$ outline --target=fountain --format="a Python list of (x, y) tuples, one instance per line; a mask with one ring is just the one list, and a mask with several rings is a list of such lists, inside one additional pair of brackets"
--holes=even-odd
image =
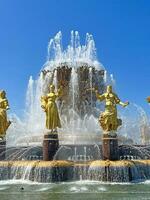
[[(111, 91), (114, 84), (113, 76), (108, 74), (102, 64), (97, 60), (95, 44), (92, 35), (87, 34), (85, 45), (80, 45), (80, 40), (79, 33), (71, 31), (71, 41), (65, 50), (63, 50), (62, 41), (62, 35), (60, 31), (48, 44), (48, 55), (47, 60), (42, 69), (37, 80), (30, 77), (28, 85), (27, 92), (25, 115), (23, 119), (18, 118), (15, 114), (9, 116), (12, 122), (10, 127), (4, 131), (4, 136), (7, 130), (6, 141), (3, 136), (0, 145), (0, 180), (17, 179), (21, 179), (42, 182), (50, 182), (80, 180), (93, 180), (115, 182), (127, 182), (150, 178), (150, 145), (146, 143), (148, 136), (149, 124), (145, 113), (138, 106), (133, 105), (140, 114), (140, 122), (132, 123), (131, 116), (126, 116), (119, 111), (117, 114), (116, 103), (124, 107), (128, 106), (128, 102), (122, 103), (115, 93)], [(138, 128), (132, 126), (138, 124), (142, 139), (138, 144), (133, 144), (134, 140), (140, 138), (130, 137), (135, 134)], [(97, 99), (106, 103), (104, 112), (104, 104), (97, 101)], [(128, 112), (129, 108), (126, 108), (124, 112)], [(7, 107), (3, 108), (6, 114)], [(117, 117), (121, 113), (121, 119)], [(0, 123), (4, 124), (0, 118)], [(100, 127), (98, 121), (99, 113), (99, 117)], [(9, 102), (4, 98), (6, 103)], [(10, 121), (6, 122), (10, 125)]]

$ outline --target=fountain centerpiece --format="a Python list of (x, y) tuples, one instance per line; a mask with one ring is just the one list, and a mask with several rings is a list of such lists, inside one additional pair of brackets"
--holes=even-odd
[[(99, 136), (99, 141), (100, 143), (99, 131), (95, 129), (93, 125), (97, 125), (97, 113), (96, 102), (97, 100), (95, 95), (93, 95), (92, 91), (86, 90), (89, 88), (96, 87), (100, 92), (104, 92), (106, 83), (104, 79), (105, 71), (101, 64), (96, 61), (95, 49), (94, 42), (92, 36), (87, 34), (86, 45), (84, 46), (79, 45), (79, 37), (78, 32), (71, 33), (71, 43), (66, 51), (62, 52), (61, 41), (61, 35), (59, 32), (54, 39), (50, 41), (48, 51), (48, 55), (51, 55), (52, 48), (55, 52), (55, 55), (52, 61), (52, 58), (48, 59), (48, 60), (41, 72), (40, 76), (42, 84), (41, 89), (42, 96), (41, 99), (42, 108), (43, 108), (46, 114), (46, 129), (50, 130), (52, 134), (49, 134), (48, 130), (44, 137), (45, 138), (44, 142), (43, 151), (44, 160), (53, 159), (53, 156), (47, 156), (53, 152), (49, 150), (48, 146), (58, 139), (61, 146), (66, 145), (74, 145), (75, 147), (74, 152), (77, 146), (89, 143), (93, 145), (96, 141)], [(92, 126), (90, 132), (87, 126), (89, 121)], [(95, 124), (91, 124), (92, 118), (94, 123)], [(55, 101), (57, 97), (57, 106)], [(75, 159), (77, 159), (77, 155), (75, 155)], [(57, 153), (54, 150), (53, 154)], [(58, 148), (58, 141), (56, 145)], [(50, 85), (50, 91), (48, 90)], [(56, 88), (57, 92), (54, 92)], [(50, 139), (48, 143), (48, 137)], [(82, 147), (85, 149), (87, 147)], [(58, 131), (55, 129), (58, 128)], [(58, 150), (56, 147), (56, 151)]]
[[(25, 114), (24, 120), (21, 120), (13, 116), (13, 121), (16, 121), (8, 132), (7, 141), (7, 145), (12, 147), (15, 146), (29, 146), (35, 144), (42, 147), (42, 142), (43, 133), (47, 131), (45, 125), (45, 118), (46, 116), (42, 110), (39, 103), (41, 96), (46, 96), (49, 92), (49, 86), (54, 84), (56, 92), (62, 86), (62, 94), (57, 100), (56, 105), (57, 103), (58, 112), (61, 119), (61, 129), (58, 125), (59, 139), (61, 145), (72, 144), (70, 145), (83, 144), (92, 144), (97, 143), (98, 136), (101, 141), (101, 136), (98, 124), (97, 118), (99, 111), (103, 106), (102, 104), (97, 105), (97, 100), (95, 95), (91, 90), (87, 91), (88, 88), (96, 88), (101, 94), (105, 91), (107, 83), (113, 84), (113, 79), (106, 71), (101, 63), (97, 61), (95, 44), (92, 35), (88, 34), (86, 36), (85, 46), (80, 44), (80, 38), (78, 32), (73, 32), (72, 30), (70, 43), (64, 51), (62, 43), (62, 35), (60, 31), (53, 39), (51, 39), (48, 45), (48, 55), (47, 60), (43, 67), (37, 80), (34, 81), (31, 76), (28, 84)], [(17, 130), (21, 130), (22, 134)]]
[[(126, 121), (130, 121), (131, 116), (125, 118), (124, 114), (120, 117), (117, 111), (117, 104), (126, 107), (129, 103), (124, 103), (120, 101), (119, 97), (113, 92), (112, 87), (114, 83), (113, 76), (108, 74), (101, 63), (97, 61), (95, 44), (92, 35), (87, 34), (85, 44), (81, 46), (78, 32), (71, 32), (71, 39), (70, 43), (64, 51), (62, 44), (62, 35), (60, 31), (54, 38), (50, 40), (48, 47), (48, 55), (47, 60), (40, 72), (39, 77), (35, 81), (31, 76), (28, 84), (25, 115), (23, 120), (14, 115), (11, 117), (12, 124), (7, 131), (6, 140), (7, 145), (5, 151), (0, 153), (1, 156), (4, 155), (3, 161), (0, 161), (0, 180), (11, 179), (27, 179), (33, 181), (43, 182), (68, 181), (85, 179), (92, 180), (125, 182), (145, 178), (150, 178), (150, 149), (148, 145), (134, 144), (122, 144), (123, 140), (133, 142), (134, 137), (137, 133), (135, 127)], [(0, 101), (0, 108), (2, 119), (6, 119), (1, 124), (8, 128), (9, 122), (7, 119), (6, 111), (8, 107), (8, 102), (4, 94)], [(147, 118), (142, 110), (141, 115), (140, 126), (147, 125)], [(125, 134), (133, 137), (131, 139), (124, 135), (120, 135), (119, 126)], [(4, 101), (6, 106), (4, 109), (3, 105)]]

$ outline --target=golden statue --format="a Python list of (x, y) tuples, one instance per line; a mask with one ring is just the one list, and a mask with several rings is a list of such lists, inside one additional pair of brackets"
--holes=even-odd
[(105, 132), (116, 131), (118, 127), (122, 125), (122, 120), (117, 118), (117, 109), (116, 105), (119, 104), (124, 107), (125, 107), (130, 104), (129, 103), (129, 102), (124, 103), (120, 101), (120, 100), (116, 94), (112, 91), (112, 86), (108, 85), (107, 88), (106, 93), (102, 94), (102, 95), (97, 92), (99, 91), (94, 89), (97, 99), (101, 101), (105, 101), (105, 111), (100, 115), (99, 120), (100, 124), (102, 128)]
[(56, 133), (57, 131), (57, 127), (60, 128), (61, 128), (61, 124), (60, 120), (57, 106), (55, 100), (56, 102), (56, 99), (62, 96), (62, 88), (60, 87), (56, 93), (55, 91), (55, 87), (54, 85), (50, 85), (50, 91), (46, 96), (42, 96), (41, 99), (41, 106), (46, 114), (46, 128), (52, 131), (50, 132), (52, 133)]
[(149, 104), (150, 102), (150, 96), (148, 97), (146, 98), (148, 99), (146, 99)]
[(6, 97), (6, 93), (3, 89), (3, 91), (0, 91), (0, 138), (3, 139), (5, 137), (6, 133), (7, 130), (11, 123), (11, 122), (7, 120), (7, 112), (6, 112), (9, 108), (9, 106), (8, 101)]

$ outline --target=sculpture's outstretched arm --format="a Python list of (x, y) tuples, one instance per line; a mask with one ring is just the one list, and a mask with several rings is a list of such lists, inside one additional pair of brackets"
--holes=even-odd
[(125, 107), (129, 105), (129, 102), (126, 102), (124, 103), (120, 101), (119, 104), (123, 107)]
[(114, 96), (115, 94), (115, 98), (116, 104), (122, 105), (120, 106), (125, 107), (129, 105), (129, 102), (125, 102), (125, 103), (121, 101), (117, 95), (115, 93)]
[(6, 98), (4, 104), (5, 102), (5, 106), (6, 110), (9, 110), (10, 109), (9, 104), (7, 99)]

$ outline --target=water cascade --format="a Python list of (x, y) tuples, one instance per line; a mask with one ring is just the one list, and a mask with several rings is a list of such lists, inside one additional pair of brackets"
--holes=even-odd
[[(102, 161), (102, 148), (101, 144), (102, 138), (102, 131), (98, 122), (98, 118), (104, 107), (103, 103), (98, 103), (95, 95), (91, 88), (96, 88), (102, 94), (105, 90), (107, 84), (115, 86), (113, 75), (109, 75), (102, 64), (97, 60), (95, 44), (93, 36), (87, 33), (84, 46), (80, 44), (80, 37), (77, 31), (71, 31), (71, 39), (68, 46), (64, 50), (62, 38), (62, 33), (58, 32), (54, 38), (49, 41), (48, 48), (48, 54), (47, 59), (40, 72), (39, 76), (36, 81), (30, 76), (26, 96), (26, 105), (23, 118), (19, 118), (14, 114), (9, 115), (13, 122), (8, 131), (6, 141), (7, 147), (4, 152), (6, 156), (4, 161), (0, 161), (0, 180), (13, 179), (22, 179), (41, 182), (66, 181), (73, 180), (81, 180), (90, 179), (90, 180), (123, 182), (134, 181), (138, 179), (150, 178), (150, 165), (149, 161), (150, 157), (149, 136), (148, 132), (149, 128), (149, 121), (144, 111), (138, 106), (132, 103), (129, 108), (119, 112), (124, 123), (118, 132), (119, 144), (119, 161)], [(50, 84), (55, 84), (55, 91), (61, 87), (63, 88), (63, 95), (58, 99), (57, 104), (61, 120), (62, 128), (58, 129), (59, 147), (52, 161), (42, 161), (43, 157), (43, 152), (42, 145), (44, 133), (47, 131), (45, 127), (45, 116), (40, 105), (40, 97), (48, 93)], [(138, 117), (134, 120), (133, 114)], [(0, 150), (0, 155), (4, 153)]]

